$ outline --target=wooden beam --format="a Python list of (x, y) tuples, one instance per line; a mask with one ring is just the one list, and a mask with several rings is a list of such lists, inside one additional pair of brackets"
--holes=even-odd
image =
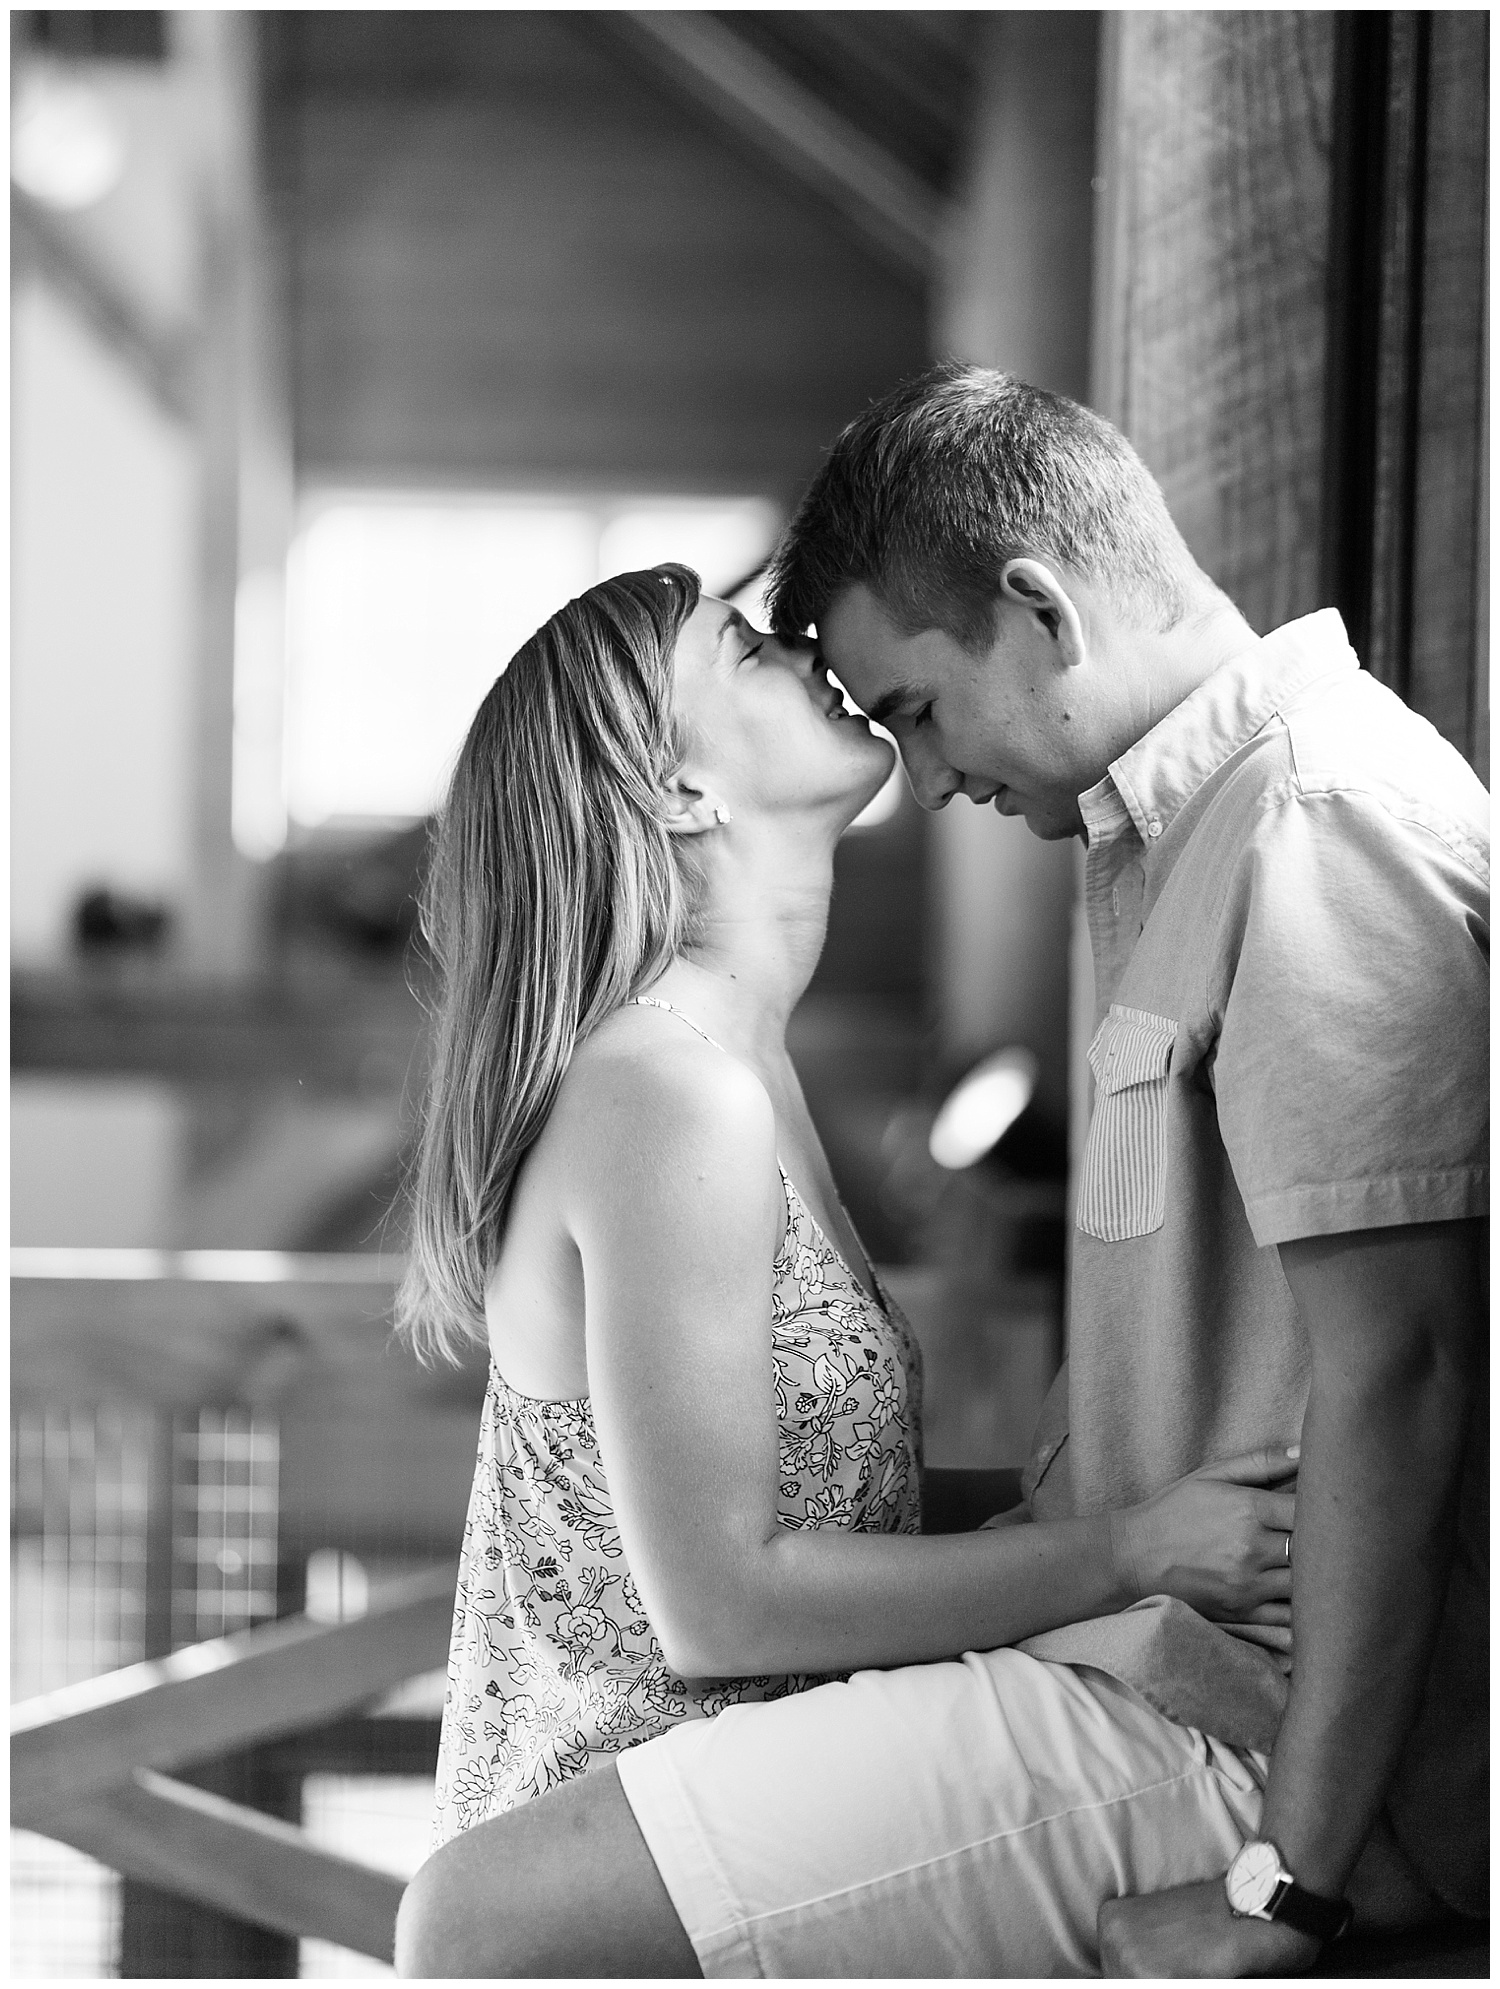
[(22, 189), (12, 183), (12, 254), (18, 270), (29, 265), (68, 300), (85, 322), (169, 416), (184, 423), (193, 419), (193, 370), (198, 354), (195, 334), (166, 335), (151, 326), (113, 278), (73, 233)]
[(322, 1939), (386, 1962), (391, 1959), (395, 1916), (405, 1885), (400, 1878), (332, 1853), (292, 1825), (154, 1772), (141, 1771), (119, 1786), (52, 1820), (46, 1832), (123, 1874), (292, 1935)]
[(927, 132), (942, 130), (956, 139), (968, 111), (964, 67), (953, 49), (914, 31), (928, 26), (923, 15), (904, 9), (887, 14), (807, 9), (792, 17), (797, 43), (822, 54), (823, 61), (845, 77), (866, 78), (866, 96), (884, 104), (908, 126), (915, 124)]
[(705, 13), (628, 11), (594, 17), (624, 35), (680, 93), (753, 144), (758, 153), (838, 209), (885, 259), (904, 274), (928, 280), (935, 267), (944, 227), (944, 203), (925, 183), (718, 20)]
[(361, 1370), (379, 1371), (379, 1386), (415, 1400), (431, 1392), (425, 1369), (389, 1344), (391, 1308), (402, 1264), (375, 1256), (333, 1256), (323, 1262), (272, 1252), (18, 1249), (12, 1252), (12, 1389), (15, 1402), (38, 1407), (130, 1400), (165, 1410), (220, 1404), (281, 1407), (293, 1382), (304, 1388), (318, 1376), (347, 1390)]
[(449, 1567), (393, 1583), (361, 1619), (331, 1627), (296, 1618), (193, 1646), (25, 1701), (12, 1708), (11, 1809), (15, 1824), (55, 1835), (63, 1817), (142, 1768), (170, 1768), (323, 1722), (445, 1662), (451, 1630), (455, 1576)]
[(422, 1777), (434, 1775), (439, 1752), (441, 1720), (437, 1715), (353, 1714), (319, 1727), (254, 1746), (252, 1759), (272, 1776), (284, 1777), (298, 1784), (308, 1775)]

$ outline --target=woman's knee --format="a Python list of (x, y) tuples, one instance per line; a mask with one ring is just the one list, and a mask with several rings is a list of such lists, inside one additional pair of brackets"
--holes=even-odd
[(394, 1965), (398, 1976), (420, 1979), (434, 1979), (452, 1975), (450, 1948), (452, 1927), (446, 1908), (454, 1888), (447, 1882), (441, 1850), (426, 1861), (407, 1887), (400, 1904), (395, 1927)]
[(633, 1976), (677, 1979), (701, 1973), (694, 1952), (638, 1827), (613, 1766), (608, 1764), (500, 1817), (476, 1824), (436, 1851), (409, 1885), (397, 1920), (395, 1961), (398, 1975), (415, 1979)]
[(504, 1865), (476, 1858), (475, 1833), (468, 1833), (437, 1850), (416, 1873), (402, 1899), (396, 1923), (394, 1960), (397, 1976), (415, 1979), (516, 1976), (533, 1973), (523, 1914), (511, 1915)]

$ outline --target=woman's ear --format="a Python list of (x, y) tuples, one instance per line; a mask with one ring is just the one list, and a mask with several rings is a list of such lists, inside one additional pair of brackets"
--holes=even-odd
[(701, 835), (728, 824), (731, 819), (728, 809), (680, 773), (666, 783), (664, 790), (664, 821), (669, 833), (687, 836)]
[(1034, 558), (1022, 557), (1008, 561), (1001, 572), (1001, 592), (1006, 599), (1029, 610), (1061, 652), (1058, 660), (1069, 667), (1084, 661), (1086, 645), (1080, 616), (1069, 591), (1051, 567)]

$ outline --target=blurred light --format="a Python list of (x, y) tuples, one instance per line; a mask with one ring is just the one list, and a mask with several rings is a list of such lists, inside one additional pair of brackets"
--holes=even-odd
[(597, 579), (598, 521), (583, 505), (539, 501), (385, 498), (375, 495), (325, 501), (293, 543), (289, 570), (285, 796), (289, 818), (308, 827), (338, 816), (414, 820), (436, 807), (455, 756), (479, 703), (517, 650), (551, 614)]
[(928, 1143), (932, 1159), (947, 1170), (959, 1170), (972, 1165), (993, 1148), (1030, 1102), (1040, 1069), (1036, 1057), (1025, 1048), (1008, 1048), (983, 1059), (960, 1081), (941, 1108), (933, 1124)]
[(122, 175), (126, 156), (123, 136), (100, 94), (84, 83), (63, 77), (50, 69), (36, 69), (22, 83), (16, 100), (11, 142), (12, 176), (16, 184), (37, 200), (60, 211), (76, 211), (94, 204), (112, 190)]
[(306, 1569), (305, 1613), (313, 1621), (325, 1623), (345, 1622), (362, 1617), (369, 1611), (369, 1577), (362, 1563), (352, 1555), (332, 1548), (320, 1548), (309, 1556)]

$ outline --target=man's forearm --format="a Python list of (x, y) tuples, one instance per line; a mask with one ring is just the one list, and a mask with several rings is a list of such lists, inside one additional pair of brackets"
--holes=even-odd
[[(1275, 1842), (1297, 1882), (1325, 1898), (1343, 1895), (1380, 1808), (1421, 1699), (1451, 1568), (1479, 1334), (1484, 1330), (1487, 1223), (1456, 1220), (1303, 1240), (1279, 1246), (1281, 1260), (1312, 1350), (1313, 1385), (1303, 1426), (1293, 1553), (1294, 1670), (1291, 1697), (1274, 1752), (1258, 1834)], [(1138, 1976), (1296, 1974), (1311, 1966), (1319, 1942), (1285, 1921), (1232, 1916), (1221, 1882), (1215, 1880), (1103, 1903), (1098, 1921), (1105, 1974)], [(1361, 1900), (1383, 1917), (1391, 1901)]]
[(1359, 1331), (1360, 1322), (1316, 1317), (1317, 1289), (1297, 1289), (1314, 1352), (1314, 1381), (1303, 1431), (1294, 1553), (1294, 1670), (1290, 1701), (1273, 1756), (1261, 1831), (1277, 1844), (1301, 1884), (1326, 1895), (1341, 1895), (1377, 1815), (1421, 1698), (1451, 1567), (1465, 1436), (1472, 1394), (1469, 1333), (1454, 1326), (1455, 1314), (1472, 1313), (1474, 1293), (1451, 1285), (1432, 1294), (1433, 1316), (1408, 1321), (1405, 1332)]

